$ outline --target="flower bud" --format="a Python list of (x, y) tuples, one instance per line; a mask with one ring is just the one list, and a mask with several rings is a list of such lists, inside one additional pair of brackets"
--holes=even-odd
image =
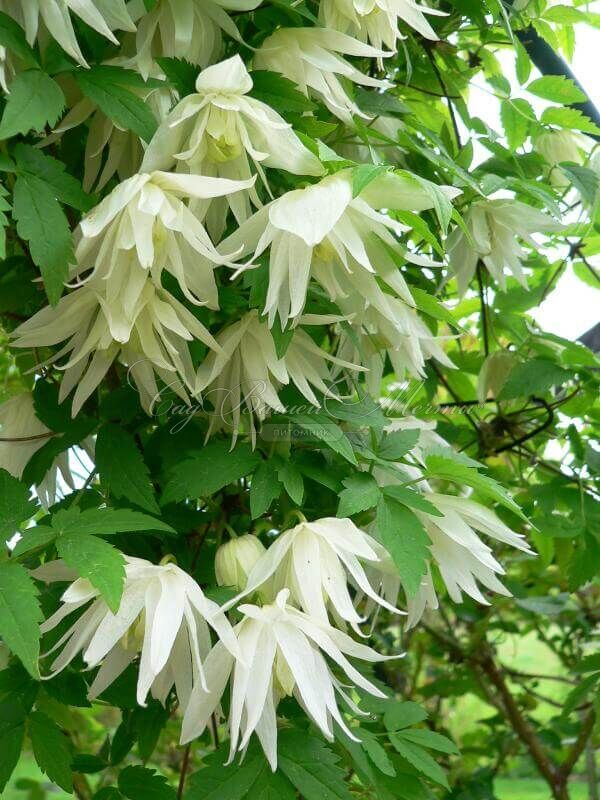
[(230, 540), (218, 549), (215, 558), (215, 571), (217, 583), (222, 586), (232, 586), (241, 591), (246, 587), (248, 575), (256, 563), (267, 550), (256, 536), (249, 534)]

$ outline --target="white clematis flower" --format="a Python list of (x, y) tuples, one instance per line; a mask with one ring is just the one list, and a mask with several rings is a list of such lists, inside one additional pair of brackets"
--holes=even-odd
[[(187, 175), (155, 171), (137, 174), (120, 184), (82, 219), (79, 228), (81, 236), (75, 252), (78, 274), (92, 269), (91, 277), (101, 277), (106, 281), (119, 280), (118, 272), (134, 261), (150, 273), (155, 284), (160, 287), (163, 268), (169, 271), (177, 280), (187, 300), (218, 309), (218, 296), (213, 270), (216, 265), (231, 264), (228, 257), (218, 253), (203, 226), (181, 198), (209, 199), (245, 190), (253, 185), (254, 178), (238, 181), (198, 175)], [(130, 306), (137, 303), (132, 285), (128, 289)], [(143, 286), (136, 286), (138, 293)]]
[(352, 115), (367, 117), (353, 101), (344, 88), (340, 77), (360, 85), (385, 89), (391, 86), (388, 81), (374, 78), (363, 73), (348, 62), (342, 55), (370, 58), (381, 58), (391, 54), (361, 42), (345, 34), (331, 29), (314, 27), (310, 28), (281, 28), (266, 39), (254, 55), (253, 64), (255, 69), (265, 69), (280, 73), (295, 83), (307, 96), (311, 91), (324, 102), (328, 109), (345, 123), (352, 125)]
[(535, 248), (539, 247), (530, 234), (537, 232), (559, 232), (563, 226), (551, 217), (524, 203), (514, 200), (497, 199), (477, 201), (471, 205), (463, 219), (472, 238), (472, 244), (460, 228), (455, 228), (448, 237), (447, 247), (451, 268), (457, 278), (459, 293), (464, 295), (476, 271), (478, 260), (482, 262), (502, 290), (506, 289), (506, 271), (510, 272), (523, 287), (528, 286), (521, 261), (527, 255), (517, 240), (521, 238)]
[[(362, 296), (365, 306), (370, 304), (385, 309), (383, 313), (391, 319), (394, 315), (375, 277), (379, 277), (409, 306), (414, 307), (414, 301), (392, 254), (422, 266), (436, 266), (430, 259), (406, 253), (395, 237), (410, 229), (375, 209), (388, 208), (418, 211), (433, 207), (431, 196), (410, 174), (385, 174), (374, 180), (357, 197), (353, 197), (352, 170), (342, 170), (309, 187), (288, 192), (259, 211), (219, 245), (221, 250), (241, 248), (240, 257), (253, 252), (257, 258), (270, 246), (269, 284), (264, 312), (271, 326), (278, 314), (283, 324), (302, 313), (311, 276), (321, 283), (332, 300), (349, 296)], [(450, 198), (461, 192), (450, 187), (441, 187)]]
[[(533, 554), (523, 535), (515, 533), (491, 510), (465, 496), (446, 495), (434, 491), (428, 481), (421, 479), (423, 474), (421, 465), (427, 449), (432, 447), (439, 451), (440, 444), (447, 446), (443, 439), (419, 420), (408, 418), (389, 425), (388, 430), (404, 430), (418, 427), (421, 431), (417, 446), (411, 451), (416, 461), (414, 466), (403, 464), (396, 467), (406, 474), (407, 480), (418, 480), (416, 486), (426, 500), (437, 510), (437, 514), (414, 509), (414, 513), (422, 522), (431, 541), (431, 562), (437, 568), (451, 599), (458, 603), (462, 602), (463, 592), (478, 602), (487, 605), (488, 601), (479, 588), (478, 583), (490, 591), (510, 597), (510, 593), (497, 577), (504, 574), (504, 569), (495, 557), (491, 548), (480, 539), (479, 533), (529, 554)], [(437, 609), (438, 602), (429, 565), (416, 596), (407, 596), (408, 619), (407, 628), (414, 627), (427, 608)], [(380, 564), (375, 564), (370, 575), (378, 576), (373, 582), (376, 589), (391, 602), (396, 602), (401, 581), (390, 558), (386, 561), (384, 548), (379, 544)], [(375, 476), (383, 485), (401, 481), (388, 474), (375, 470)]]
[(418, 4), (412, 0), (321, 0), (319, 8), (319, 18), (327, 28), (331, 28), (344, 32), (364, 41), (368, 41), (374, 46), (380, 49), (384, 46), (393, 51), (397, 50), (397, 40), (404, 38), (398, 27), (399, 21), (403, 21), (427, 39), (435, 41), (439, 38), (427, 20), (424, 14), (447, 16), (442, 12)]
[(81, 287), (63, 297), (55, 307), (47, 306), (13, 331), (15, 347), (49, 347), (66, 341), (63, 347), (46, 363), (53, 363), (68, 355), (67, 361), (59, 367), (66, 372), (60, 386), (59, 401), (63, 401), (75, 387), (72, 412), (76, 415), (117, 358), (129, 368), (129, 373), (138, 388), (142, 405), (149, 413), (159, 394), (154, 373), (186, 401), (186, 388), (192, 392), (195, 387), (195, 373), (187, 343), (196, 338), (217, 351), (220, 347), (208, 331), (188, 310), (165, 290), (156, 287), (145, 270), (134, 259), (120, 265), (109, 283), (101, 277), (91, 279)]
[[(36, 416), (32, 392), (23, 392), (0, 404), (0, 468), (4, 469), (18, 479), (22, 477), (25, 468), (31, 459), (53, 436), (52, 431)], [(75, 489), (73, 477), (70, 469), (68, 451), (57, 456), (40, 484), (34, 488), (43, 506), (47, 508), (56, 502), (58, 495), (60, 477), (69, 488)], [(89, 438), (80, 445), (91, 458), (93, 454), (93, 443)]]
[(347, 518), (325, 518), (313, 521), (304, 521), (293, 528), (280, 534), (250, 572), (247, 584), (240, 597), (250, 595), (269, 581), (269, 587), (275, 593), (285, 588), (289, 590), (291, 601), (316, 620), (327, 622), (329, 612), (337, 619), (350, 623), (355, 630), (364, 619), (356, 611), (348, 590), (348, 579), (371, 600), (396, 613), (401, 612), (372, 590), (363, 566), (366, 561), (371, 568), (374, 562), (387, 561), (390, 557), (376, 541)]
[(327, 362), (346, 369), (357, 370), (362, 368), (335, 357), (318, 347), (304, 330), (296, 328), (284, 355), (278, 357), (274, 339), (266, 323), (260, 320), (257, 311), (253, 310), (244, 315), (241, 320), (226, 327), (216, 338), (221, 352), (209, 354), (198, 370), (197, 381), (197, 392), (210, 402), (214, 409), (211, 415), (208, 436), (215, 428), (231, 427), (234, 443), (239, 432), (242, 414), (246, 415), (252, 440), (256, 440), (255, 419), (262, 422), (271, 411), (286, 412), (278, 396), (278, 389), (292, 382), (309, 402), (318, 407), (320, 404), (314, 390), (327, 397), (338, 398), (329, 385), (332, 381)]
[(68, 54), (83, 66), (88, 66), (78, 44), (70, 13), (77, 15), (80, 19), (100, 34), (115, 44), (119, 43), (112, 31), (118, 29), (135, 32), (135, 25), (129, 13), (125, 0), (0, 0), (0, 9), (12, 17), (24, 28), (28, 42), (33, 45), (37, 37), (41, 20), (51, 35)]
[(131, 0), (130, 11), (138, 23), (134, 58), (142, 75), (146, 77), (150, 75), (155, 57), (176, 57), (204, 67), (218, 59), (222, 49), (222, 32), (241, 43), (241, 38), (238, 30), (227, 11), (250, 11), (258, 7), (263, 0), (158, 0), (148, 13), (143, 0)]
[[(197, 93), (186, 96), (161, 123), (145, 154), (142, 170), (171, 169), (175, 163), (178, 171), (217, 176), (235, 180), (249, 180), (254, 170), (269, 189), (263, 167), (279, 168), (298, 175), (322, 175), (323, 168), (319, 160), (307, 149), (280, 115), (264, 103), (247, 95), (254, 83), (238, 54), (227, 60), (207, 68), (198, 77), (196, 83)], [(233, 193), (219, 201), (210, 202), (208, 225), (216, 239), (223, 231), (228, 203), (239, 224), (250, 216), (252, 205), (259, 207), (261, 203), (254, 189), (246, 193)], [(194, 212), (203, 219), (209, 205), (209, 201), (194, 203)]]
[[(46, 655), (63, 648), (51, 665), (52, 676), (62, 671), (80, 652), (88, 668), (100, 667), (89, 689), (90, 700), (97, 697), (140, 655), (137, 688), (137, 702), (145, 706), (148, 693), (163, 704), (175, 684), (180, 706), (184, 709), (195, 686), (208, 690), (203, 663), (211, 648), (209, 626), (213, 628), (226, 649), (235, 657), (240, 652), (233, 630), (218, 605), (207, 598), (193, 578), (174, 564), (156, 565), (143, 559), (124, 556), (126, 563), (123, 595), (117, 612), (113, 613), (99, 593), (86, 578), (76, 578), (62, 595), (62, 606), (41, 625), (42, 634), (52, 630), (73, 612), (83, 610), (79, 617)], [(51, 562), (33, 571), (33, 576), (45, 582), (71, 580), (76, 577), (60, 562)]]
[(278, 595), (274, 604), (264, 606), (242, 605), (238, 608), (245, 616), (235, 629), (240, 649), (240, 658), (236, 661), (219, 642), (204, 663), (208, 692), (195, 687), (184, 715), (181, 743), (190, 741), (202, 733), (211, 715), (217, 708), (230, 676), (233, 671), (229, 722), (230, 738), (230, 762), (237, 751), (246, 747), (253, 732), (257, 734), (272, 770), (277, 769), (277, 731), (276, 708), (280, 698), (292, 694), (327, 739), (333, 740), (333, 722), (337, 723), (352, 740), (358, 741), (346, 724), (337, 704), (336, 692), (355, 713), (360, 713), (331, 671), (325, 656), (335, 663), (353, 684), (376, 697), (385, 697), (378, 688), (364, 677), (350, 662), (346, 656), (373, 663), (399, 656), (384, 657), (325, 622), (318, 621), (287, 604), (288, 591), (284, 589)]

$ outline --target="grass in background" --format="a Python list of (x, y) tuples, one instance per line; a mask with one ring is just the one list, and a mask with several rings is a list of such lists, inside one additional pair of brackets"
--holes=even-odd
[[(551, 796), (547, 785), (544, 781), (537, 779), (517, 779), (503, 778), (495, 780), (495, 790), (498, 800), (551, 800)], [(569, 785), (570, 800), (587, 800), (588, 796), (587, 788), (585, 784), (580, 782), (571, 782)]]

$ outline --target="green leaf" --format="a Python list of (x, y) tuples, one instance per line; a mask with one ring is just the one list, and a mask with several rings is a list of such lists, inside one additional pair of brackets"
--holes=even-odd
[(30, 145), (18, 143), (14, 150), (14, 155), (18, 172), (31, 174), (43, 181), (51, 188), (59, 201), (81, 211), (87, 211), (92, 207), (94, 200), (83, 189), (79, 181), (65, 171), (65, 165), (60, 161), (44, 153), (39, 149)]
[(174, 529), (163, 521), (138, 511), (127, 509), (104, 508), (100, 509), (89, 509), (82, 512), (78, 507), (74, 506), (68, 509), (62, 509), (53, 515), (51, 524), (57, 535), (70, 534), (75, 534), (83, 536), (92, 535), (108, 536), (120, 533), (161, 531), (169, 533), (175, 533)]
[(568, 25), (586, 21), (586, 14), (582, 11), (571, 6), (563, 5), (557, 5), (547, 8), (543, 13), (543, 18), (552, 22), (564, 25)]
[(427, 474), (437, 478), (442, 478), (460, 485), (462, 484), (472, 487), (503, 505), (523, 519), (526, 519), (518, 505), (500, 484), (492, 478), (479, 472), (475, 469), (443, 456), (433, 455), (426, 455)]
[(118, 780), (118, 788), (123, 795), (131, 800), (176, 800), (177, 795), (174, 788), (169, 785), (166, 778), (154, 770), (140, 766), (128, 766), (120, 772)]
[(544, 124), (559, 126), (563, 128), (577, 130), (595, 135), (600, 135), (600, 128), (591, 120), (578, 109), (567, 107), (550, 107), (545, 109), (541, 117), (541, 122)]
[(597, 200), (600, 188), (600, 178), (593, 170), (579, 165), (562, 163), (559, 168), (566, 174), (585, 202), (593, 206)]
[(515, 66), (517, 79), (522, 86), (528, 79), (531, 73), (532, 63), (527, 52), (521, 43), (515, 39), (514, 44), (516, 55), (516, 62)]
[(305, 800), (351, 800), (352, 796), (344, 780), (345, 771), (338, 766), (339, 757), (320, 740), (303, 732), (288, 729), (280, 732), (278, 746), (278, 761), (280, 769)]
[(192, 456), (176, 465), (170, 474), (162, 499), (163, 503), (177, 502), (187, 498), (205, 498), (211, 496), (229, 484), (238, 480), (252, 472), (259, 462), (259, 457), (246, 442), (231, 449), (229, 441), (222, 440), (212, 442)]
[(408, 429), (390, 432), (385, 435), (379, 448), (377, 455), (381, 458), (390, 461), (397, 461), (413, 449), (419, 440), (420, 434), (420, 429)]
[(536, 358), (516, 365), (510, 372), (498, 395), (498, 400), (506, 400), (535, 395), (540, 395), (545, 393), (552, 387), (563, 384), (571, 378), (571, 373), (549, 360), (541, 358)]
[(40, 711), (35, 711), (28, 717), (28, 729), (34, 755), (39, 768), (55, 783), (67, 792), (72, 792), (73, 788), (71, 766), (72, 758), (68, 739), (52, 719)]
[(428, 292), (415, 286), (410, 286), (410, 292), (417, 308), (421, 311), (436, 319), (446, 322), (456, 328), (461, 329), (461, 327), (451, 311)]
[(426, 710), (420, 705), (412, 701), (395, 702), (387, 708), (384, 713), (384, 725), (388, 731), (397, 731), (418, 723), (424, 721), (428, 715)]
[(301, 505), (304, 497), (304, 484), (302, 475), (292, 462), (282, 458), (276, 462), (276, 466), (278, 477), (292, 501), (297, 505)]
[(384, 92), (375, 92), (371, 90), (367, 90), (360, 87), (355, 87), (355, 99), (357, 104), (362, 111), (374, 116), (387, 116), (402, 115), (410, 113), (411, 108), (388, 91)]
[(23, 30), (14, 19), (4, 12), (0, 12), (0, 46), (4, 47), (10, 51), (24, 62), (26, 66), (31, 67), (37, 66), (37, 59), (33, 50), (26, 40), (25, 32)]
[(296, 414), (290, 417), (292, 423), (299, 426), (314, 436), (315, 440), (319, 440), (325, 443), (329, 448), (343, 457), (355, 466), (357, 464), (351, 443), (340, 427), (334, 423), (326, 416), (320, 413), (314, 414)]
[(300, 113), (316, 109), (315, 104), (302, 93), (294, 82), (280, 74), (265, 70), (251, 72), (253, 86), (250, 95), (265, 103), (280, 113), (291, 112)]
[(452, 215), (453, 208), (450, 201), (439, 186), (416, 174), (406, 173), (405, 176), (417, 181), (420, 186), (424, 189), (431, 199), (433, 207), (444, 235), (447, 231)]
[(3, 540), (7, 540), (17, 532), (21, 523), (31, 518), (37, 511), (37, 504), (29, 499), (31, 492), (29, 488), (4, 469), (0, 468), (0, 536)]
[(31, 130), (42, 131), (48, 123), (52, 128), (58, 120), (65, 106), (65, 97), (57, 83), (44, 72), (36, 69), (22, 72), (15, 77), (10, 86), (10, 90), (0, 125), (0, 139), (6, 139), (20, 133), (25, 135)]
[(353, 198), (357, 197), (371, 182), (390, 169), (389, 165), (382, 165), (362, 164), (352, 170), (352, 194)]
[(396, 771), (385, 749), (372, 732), (361, 729), (360, 734), (361, 743), (363, 748), (377, 768), (384, 774), (392, 777), (396, 777)]
[(386, 496), (410, 508), (425, 512), (433, 516), (443, 516), (439, 509), (430, 502), (418, 491), (399, 485), (392, 484), (381, 488), (381, 492)]
[(376, 481), (371, 474), (364, 473), (356, 473), (343, 480), (345, 488), (339, 495), (339, 504), (337, 512), (337, 517), (348, 517), (371, 508), (377, 505), (380, 493), (379, 488)]
[(47, 297), (51, 304), (55, 305), (62, 295), (64, 284), (68, 277), (68, 265), (74, 260), (71, 233), (67, 219), (50, 186), (35, 176), (24, 172), (17, 178), (13, 193), (13, 215), (17, 222), (17, 231), (20, 237), (28, 242), (33, 261), (40, 268)]
[(508, 145), (512, 150), (516, 150), (522, 146), (527, 138), (530, 128), (531, 122), (536, 120), (535, 113), (529, 103), (523, 99), (504, 99), (501, 104), (501, 119)]
[(421, 746), (439, 751), (448, 754), (458, 754), (459, 751), (456, 745), (448, 738), (438, 733), (425, 729), (411, 729), (403, 731), (401, 735), (404, 740)]
[(256, 519), (266, 513), (269, 509), (272, 503), (280, 495), (281, 487), (276, 470), (272, 461), (264, 461), (259, 466), (254, 473), (252, 477), (250, 489), (250, 506), (252, 519)]
[(109, 423), (101, 427), (98, 433), (95, 450), (95, 458), (102, 484), (112, 496), (118, 499), (125, 499), (145, 510), (156, 514), (160, 513), (150, 478), (149, 470), (133, 437), (119, 426)]
[(184, 59), (169, 57), (158, 57), (156, 60), (169, 82), (175, 89), (181, 98), (196, 92), (195, 85), (199, 72), (199, 67)]
[(17, 563), (5, 562), (0, 564), (0, 636), (7, 646), (21, 661), (33, 678), (39, 679), (38, 661), (40, 632), (39, 624), (43, 617), (37, 597), (38, 593), (33, 581), (24, 567)]
[(192, 775), (189, 780), (184, 800), (242, 800), (247, 797), (253, 800), (294, 800), (295, 794), (291, 784), (280, 772), (272, 773), (263, 753), (252, 743), (245, 758), (241, 763), (224, 766), (227, 756), (227, 750), (222, 749), (215, 752), (205, 759), (206, 766)]
[(87, 578), (94, 587), (98, 589), (113, 613), (117, 611), (120, 603), (125, 577), (125, 561), (121, 553), (104, 540), (94, 536), (72, 532), (63, 534), (56, 539), (56, 546), (59, 556), (82, 577)]
[(118, 83), (114, 81), (114, 74), (107, 66), (95, 66), (88, 70), (76, 70), (74, 76), (81, 90), (86, 97), (99, 107), (102, 112), (120, 127), (132, 131), (148, 143), (157, 129), (157, 122), (149, 107), (141, 98)]
[(417, 591), (425, 574), (430, 553), (429, 547), (431, 542), (421, 522), (411, 510), (392, 499), (382, 496), (377, 506), (377, 531), (382, 542), (392, 557), (400, 575), (404, 589), (408, 595), (414, 595)]
[(19, 557), (34, 550), (45, 547), (55, 540), (56, 536), (56, 532), (47, 525), (37, 525), (39, 526), (29, 528), (23, 532), (22, 537), (17, 543), (14, 548), (12, 554), (15, 558)]
[(561, 75), (550, 75), (536, 79), (526, 86), (527, 91), (541, 98), (560, 104), (568, 105), (574, 103), (578, 103), (585, 102), (586, 96), (577, 86), (573, 81)]
[(444, 771), (426, 751), (421, 747), (406, 740), (402, 733), (393, 733), (388, 736), (392, 744), (399, 754), (404, 758), (417, 770), (435, 782), (449, 789), (449, 785)]
[(0, 792), (2, 794), (15, 768), (19, 762), (23, 745), (25, 732), (24, 715), (19, 703), (0, 703)]

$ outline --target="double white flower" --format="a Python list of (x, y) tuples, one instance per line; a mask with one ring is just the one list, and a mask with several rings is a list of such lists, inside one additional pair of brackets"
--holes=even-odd
[(150, 12), (146, 10), (144, 0), (133, 0), (130, 4), (131, 13), (138, 23), (134, 58), (142, 75), (146, 78), (151, 73), (155, 57), (176, 57), (204, 67), (218, 58), (222, 48), (222, 31), (235, 40), (242, 41), (239, 32), (227, 11), (249, 11), (256, 8), (263, 0), (157, 0)]
[(391, 658), (380, 655), (366, 645), (358, 643), (342, 632), (288, 605), (288, 591), (284, 589), (278, 595), (274, 604), (265, 606), (241, 605), (238, 609), (246, 616), (235, 628), (241, 654), (237, 660), (218, 642), (204, 663), (208, 692), (199, 687), (194, 689), (184, 716), (181, 739), (182, 744), (202, 734), (211, 715), (218, 707), (228, 681), (233, 671), (229, 720), (230, 740), (230, 762), (237, 751), (246, 747), (253, 732), (257, 734), (273, 772), (277, 767), (277, 732), (276, 709), (279, 699), (292, 694), (327, 739), (333, 740), (333, 722), (337, 723), (351, 740), (356, 738), (345, 722), (337, 704), (336, 692), (356, 714), (361, 714), (332, 673), (325, 656), (335, 663), (353, 684), (376, 697), (385, 696), (353, 666), (346, 656), (373, 663)]
[[(378, 276), (409, 306), (414, 307), (414, 302), (394, 257), (430, 267), (434, 262), (422, 257), (408, 254), (399, 244), (396, 237), (410, 229), (375, 209), (389, 209), (421, 211), (432, 207), (433, 201), (422, 186), (409, 174), (384, 174), (372, 181), (358, 196), (353, 198), (352, 170), (342, 170), (309, 187), (288, 192), (259, 211), (221, 244), (220, 250), (241, 249), (240, 257), (253, 252), (257, 258), (270, 246), (269, 284), (264, 313), (268, 314), (270, 326), (278, 314), (283, 324), (302, 313), (311, 276), (321, 283), (332, 300), (359, 295), (365, 303), (380, 308), (390, 320), (395, 316), (377, 282)], [(441, 187), (450, 198), (461, 192), (450, 187)]]
[[(207, 692), (209, 688), (203, 663), (211, 648), (209, 626), (213, 628), (226, 649), (234, 656), (238, 656), (239, 648), (233, 630), (218, 605), (205, 597), (201, 589), (188, 574), (173, 564), (155, 565), (143, 559), (126, 556), (125, 583), (122, 598), (117, 612), (113, 613), (99, 593), (86, 578), (76, 578), (62, 595), (62, 606), (41, 625), (42, 634), (52, 630), (72, 613), (88, 606), (46, 655), (63, 648), (51, 665), (54, 675), (61, 671), (81, 652), (88, 668), (100, 667), (89, 689), (90, 700), (97, 697), (140, 655), (136, 702), (144, 706), (148, 693), (164, 704), (171, 689), (175, 684), (180, 705), (184, 709), (194, 688), (198, 686)], [(33, 571), (33, 576), (46, 582), (72, 580), (76, 577), (62, 562), (51, 562)]]
[(352, 124), (352, 115), (365, 116), (346, 91), (340, 77), (360, 85), (384, 89), (392, 86), (388, 81), (374, 78), (361, 72), (341, 55), (369, 58), (380, 58), (391, 54), (361, 42), (345, 34), (331, 29), (314, 27), (310, 28), (281, 28), (266, 39), (254, 55), (253, 64), (256, 69), (266, 69), (282, 74), (295, 83), (307, 96), (311, 91), (326, 105), (330, 112), (348, 124)]
[[(324, 169), (318, 159), (306, 148), (279, 114), (264, 103), (247, 95), (254, 84), (239, 54), (227, 60), (207, 68), (198, 77), (196, 83), (197, 93), (186, 96), (161, 123), (144, 156), (142, 170), (171, 169), (175, 164), (178, 171), (207, 175), (215, 175), (236, 180), (248, 180), (256, 171), (268, 190), (268, 185), (263, 166), (281, 169), (300, 175), (321, 175)], [(232, 193), (210, 205), (208, 225), (215, 238), (221, 235), (224, 226), (228, 204), (239, 224), (251, 215), (251, 204), (258, 208), (261, 204), (254, 188), (245, 193)], [(200, 218), (204, 218), (209, 202), (195, 202), (194, 211)]]
[(24, 28), (28, 42), (33, 45), (37, 36), (41, 20), (51, 35), (66, 52), (83, 66), (87, 65), (78, 43), (69, 11), (71, 12), (100, 34), (115, 44), (119, 42), (112, 32), (116, 29), (135, 32), (135, 26), (127, 8), (126, 0), (0, 0), (0, 9), (11, 16)]
[(305, 521), (279, 535), (249, 573), (247, 585), (240, 596), (248, 596), (269, 582), (268, 590), (276, 593), (284, 589), (289, 591), (291, 600), (315, 620), (326, 623), (330, 612), (336, 620), (344, 620), (358, 631), (358, 624), (364, 621), (355, 608), (348, 589), (348, 580), (372, 601), (399, 614), (397, 609), (372, 590), (362, 562), (371, 567), (377, 562), (386, 562), (389, 556), (373, 537), (358, 528), (349, 518), (324, 518), (313, 521)]
[(14, 331), (16, 347), (37, 347), (52, 346), (68, 340), (66, 345), (52, 358), (53, 362), (69, 354), (60, 391), (62, 401), (77, 384), (73, 405), (74, 416), (98, 385), (116, 358), (127, 364), (140, 392), (143, 406), (148, 410), (158, 394), (154, 373), (182, 397), (195, 389), (195, 375), (187, 343), (195, 339), (218, 351), (219, 347), (206, 328), (178, 301), (161, 286), (161, 274), (164, 268), (176, 278), (187, 300), (195, 304), (218, 308), (218, 295), (212, 269), (219, 264), (230, 264), (228, 258), (217, 253), (203, 226), (181, 200), (182, 196), (204, 199), (247, 188), (254, 180), (236, 182), (218, 178), (156, 172), (136, 175), (121, 184), (82, 220), (76, 253), (77, 265), (73, 271), (76, 276), (91, 270), (80, 287), (62, 299), (57, 306), (44, 308)]
[(398, 27), (400, 19), (427, 39), (435, 40), (439, 38), (427, 20), (425, 14), (444, 16), (443, 12), (420, 5), (412, 0), (321, 0), (319, 8), (319, 17), (325, 26), (347, 33), (361, 40), (368, 41), (377, 48), (385, 46), (394, 52), (397, 48), (397, 40), (404, 38)]
[(329, 385), (332, 381), (327, 362), (349, 370), (361, 370), (358, 366), (344, 361), (319, 348), (308, 334), (300, 328), (295, 329), (284, 355), (278, 357), (273, 337), (266, 323), (260, 320), (257, 311), (250, 311), (240, 320), (223, 329), (216, 338), (220, 351), (209, 354), (198, 370), (196, 391), (213, 405), (208, 432), (224, 427), (231, 428), (234, 442), (238, 435), (242, 415), (246, 415), (252, 442), (256, 439), (255, 420), (263, 421), (270, 411), (285, 412), (277, 391), (292, 382), (310, 403), (316, 406), (321, 405), (313, 389), (328, 397), (338, 397)]
[(457, 278), (459, 293), (464, 295), (476, 271), (480, 259), (501, 289), (506, 290), (506, 271), (510, 272), (522, 286), (527, 287), (522, 261), (527, 255), (517, 240), (522, 239), (534, 248), (539, 247), (530, 234), (538, 232), (552, 233), (561, 230), (563, 226), (549, 216), (522, 202), (514, 200), (497, 199), (476, 201), (469, 208), (463, 219), (471, 237), (471, 242), (460, 227), (455, 228), (448, 237), (447, 247), (451, 268)]

